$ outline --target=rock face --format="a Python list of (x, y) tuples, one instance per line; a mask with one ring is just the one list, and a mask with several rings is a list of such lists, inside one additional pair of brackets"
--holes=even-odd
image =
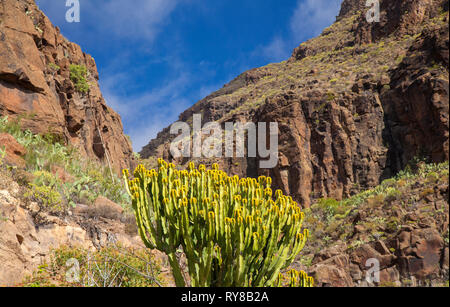
[[(23, 128), (29, 129), (34, 133), (50, 133), (75, 146), (87, 157), (101, 161), (106, 161), (108, 155), (115, 170), (119, 171), (123, 168), (129, 168), (132, 161), (132, 146), (124, 134), (120, 116), (105, 104), (97, 82), (99, 77), (94, 59), (83, 52), (79, 46), (68, 41), (40, 10), (32, 0), (2, 0), (0, 4), (0, 115), (12, 118), (20, 117)], [(87, 67), (87, 81), (90, 85), (89, 93), (81, 93), (75, 87), (70, 77), (70, 64)]]
[(22, 283), (25, 277), (30, 275), (40, 265), (48, 261), (52, 250), (62, 247), (75, 247), (93, 251), (108, 245), (111, 239), (125, 247), (142, 248), (143, 246), (139, 237), (126, 231), (127, 224), (120, 221), (122, 217), (122, 207), (102, 197), (98, 199), (92, 208), (88, 207), (84, 210), (78, 207), (73, 210), (73, 214), (62, 218), (50, 215), (44, 212), (37, 203), (29, 202), (23, 199), (23, 190), (18, 184), (0, 173), (0, 286), (12, 286)]
[(21, 207), (18, 199), (10, 194), (19, 193), (19, 189), (16, 183), (11, 185), (10, 190), (0, 190), (0, 260), (1, 264), (0, 275), (0, 285), (14, 285), (22, 282), (25, 274), (29, 274), (39, 265), (43, 262), (45, 256), (49, 254), (51, 248), (64, 245), (81, 246), (88, 249), (93, 247), (86, 232), (79, 227), (68, 226), (62, 226), (57, 224), (36, 228), (31, 215), (28, 210)]
[[(311, 230), (311, 237), (301, 254), (303, 258), (298, 261), (308, 266), (303, 269), (315, 277), (317, 285), (322, 286), (441, 286), (449, 282), (449, 258), (448, 254), (449, 236), (449, 192), (448, 165), (440, 170), (427, 171), (422, 167), (417, 176), (395, 180), (390, 179), (371, 191), (365, 191), (349, 201), (344, 201), (339, 213), (329, 216), (325, 207), (318, 205), (307, 211), (304, 226)], [(365, 192), (373, 195), (355, 206), (351, 201), (357, 201)], [(379, 272), (379, 280), (374, 279), (373, 272)], [(375, 259), (379, 265), (379, 270), (374, 270)], [(307, 263), (306, 258), (312, 260)]]
[[(203, 122), (277, 122), (279, 127), (279, 164), (273, 169), (258, 169), (259, 158), (237, 159), (200, 159), (204, 164), (219, 162), (225, 171), (242, 176), (271, 175), (276, 187), (291, 195), (307, 208), (314, 199), (330, 197), (340, 199), (377, 185), (384, 179), (394, 175), (416, 156), (425, 157), (434, 162), (446, 161), (449, 157), (448, 133), (449, 125), (449, 91), (448, 54), (449, 42), (447, 1), (435, 0), (381, 1), (381, 23), (367, 23), (365, 1), (357, 0), (345, 0), (336, 22), (319, 36), (297, 47), (288, 61), (252, 70), (244, 73), (218, 91), (205, 98), (180, 115), (179, 121), (191, 123), (193, 114), (202, 114)], [(170, 143), (174, 138), (167, 127), (140, 152), (144, 158), (161, 157), (184, 165), (190, 159), (174, 159), (170, 153)]]
[[(411, 227), (400, 230), (389, 242), (377, 241), (362, 246), (353, 251), (349, 251), (347, 247), (341, 250), (339, 255), (331, 253), (336, 247), (329, 248), (316, 255), (313, 261), (313, 266), (308, 269), (310, 275), (314, 277), (318, 287), (324, 287), (329, 286), (333, 287), (376, 286), (436, 286), (443, 285), (448, 279), (448, 248), (445, 244), (442, 235), (434, 228), (423, 228), (415, 229)], [(379, 280), (367, 279), (368, 276), (373, 276), (369, 270), (372, 266), (371, 259), (379, 260)]]

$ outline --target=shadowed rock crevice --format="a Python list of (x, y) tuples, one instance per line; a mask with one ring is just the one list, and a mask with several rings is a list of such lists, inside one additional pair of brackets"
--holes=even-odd
[(404, 168), (408, 162), (416, 156), (420, 156), (434, 162), (442, 162), (448, 160), (449, 145), (448, 122), (449, 105), (448, 58), (449, 33), (447, 28), (426, 29), (412, 45), (403, 60), (396, 69), (390, 71), (390, 90), (382, 94), (381, 99), (385, 112), (386, 134), (386, 140), (389, 150), (389, 164), (392, 175)]

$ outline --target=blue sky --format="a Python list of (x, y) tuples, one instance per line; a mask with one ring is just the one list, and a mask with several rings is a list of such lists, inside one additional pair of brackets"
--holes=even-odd
[(300, 43), (317, 35), (326, 27), (333, 23), (339, 11), (341, 0), (108, 0), (79, 0), (81, 9), (81, 23), (69, 23), (65, 21), (66, 0), (36, 0), (37, 4), (68, 39), (80, 45), (84, 52), (91, 54), (96, 60), (100, 76), (100, 85), (107, 103), (121, 115), (126, 133), (131, 136), (135, 152), (139, 151), (163, 128), (177, 120), (179, 114), (197, 101), (218, 89), (244, 71), (271, 63), (286, 60)]

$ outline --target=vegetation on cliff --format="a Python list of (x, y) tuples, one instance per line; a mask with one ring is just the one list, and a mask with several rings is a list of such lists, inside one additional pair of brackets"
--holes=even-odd
[(69, 66), (70, 74), (70, 78), (71, 80), (74, 84), (76, 90), (81, 93), (85, 94), (89, 92), (89, 88), (90, 88), (89, 84), (87, 81), (88, 72), (86, 66), (82, 65), (78, 65), (72, 64)]
[[(42, 264), (39, 267), (31, 276), (27, 276), (23, 283), (19, 286), (30, 287), (146, 287), (167, 286), (167, 279), (161, 274), (162, 267), (161, 261), (156, 259), (154, 255), (149, 251), (143, 249), (139, 250), (113, 245), (93, 252), (77, 247), (71, 248), (64, 246), (57, 249), (53, 250), (49, 261)], [(74, 272), (68, 272), (71, 267)], [(67, 278), (69, 273), (69, 281)]]
[(58, 212), (63, 212), (77, 204), (92, 204), (99, 196), (103, 196), (117, 203), (129, 208), (129, 199), (122, 181), (119, 177), (110, 173), (108, 167), (97, 162), (86, 159), (72, 146), (65, 146), (52, 134), (34, 134), (28, 130), (23, 131), (20, 124), (20, 119), (11, 120), (6, 117), (0, 117), (0, 131), (10, 134), (27, 150), (24, 156), (25, 164), (25, 169), (10, 166), (8, 168), (14, 175), (18, 182), (29, 188), (27, 195), (32, 199), (38, 202), (51, 211)]

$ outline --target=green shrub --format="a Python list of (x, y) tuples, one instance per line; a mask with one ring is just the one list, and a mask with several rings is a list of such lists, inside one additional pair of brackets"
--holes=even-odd
[(336, 97), (334, 93), (331, 92), (327, 92), (327, 101), (330, 101), (328, 102), (335, 100)]
[(436, 183), (439, 179), (439, 175), (435, 172), (431, 171), (433, 172), (429, 172), (426, 176), (426, 179), (427, 183)]
[(34, 179), (34, 184), (38, 185), (39, 186), (49, 186), (53, 187), (57, 186), (61, 183), (59, 179), (53, 174), (49, 172), (45, 171), (37, 171), (33, 173)]
[(391, 187), (390, 187), (386, 189), (385, 194), (385, 201), (390, 202), (395, 200), (401, 197), (402, 193), (398, 189)]
[[(26, 277), (23, 286), (28, 287), (112, 287), (145, 287), (166, 286), (168, 282), (161, 273), (161, 264), (149, 251), (143, 250), (134, 250), (114, 245), (112, 245), (94, 252), (78, 247), (62, 247), (52, 251), (49, 261), (41, 266), (29, 276)], [(67, 271), (74, 266), (74, 260), (76, 260), (79, 266), (79, 272), (78, 280), (68, 281), (66, 278)]]
[(324, 211), (326, 215), (328, 220), (330, 220), (336, 213), (337, 208), (340, 206), (340, 202), (334, 199), (329, 198), (327, 199), (321, 199), (318, 201), (318, 205), (320, 209)]
[(58, 72), (60, 70), (60, 66), (56, 65), (56, 64), (51, 62), (51, 63), (48, 64), (48, 68), (53, 71), (56, 72)]
[(86, 79), (88, 74), (86, 66), (80, 65), (71, 64), (69, 68), (70, 72), (70, 78), (74, 85), (76, 90), (81, 93), (85, 94), (89, 92), (90, 87)]
[(4, 147), (2, 148), (0, 148), (0, 167), (3, 163), (3, 161), (6, 155), (6, 148)]
[(54, 187), (48, 186), (44, 186), (46, 185), (41, 186), (34, 184), (30, 184), (30, 190), (24, 194), (28, 197), (44, 206), (44, 208), (52, 212), (58, 213), (64, 211), (63, 202), (61, 195)]
[(395, 187), (397, 183), (397, 180), (395, 178), (392, 178), (384, 180), (381, 184), (383, 187)]

